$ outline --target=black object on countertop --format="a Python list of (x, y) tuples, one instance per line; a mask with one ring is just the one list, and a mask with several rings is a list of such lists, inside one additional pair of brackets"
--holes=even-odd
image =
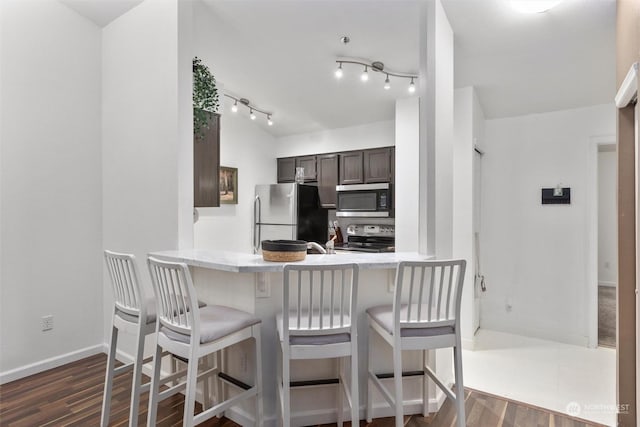
[(262, 250), (277, 252), (290, 252), (307, 251), (307, 242), (302, 240), (263, 240), (261, 243)]

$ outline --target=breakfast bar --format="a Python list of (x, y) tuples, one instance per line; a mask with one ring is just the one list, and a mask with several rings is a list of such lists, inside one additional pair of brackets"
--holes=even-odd
[[(262, 319), (262, 348), (265, 425), (276, 425), (277, 404), (276, 395), (277, 343), (276, 323), (275, 319), (282, 306), (282, 292), (283, 270), (286, 263), (264, 261), (262, 255), (234, 252), (189, 249), (170, 251), (154, 252), (149, 255), (168, 261), (185, 263), (190, 267), (198, 298), (209, 304), (221, 304), (252, 313)], [(363, 420), (366, 393), (368, 334), (366, 308), (376, 305), (392, 303), (395, 269), (400, 261), (418, 261), (433, 258), (416, 252), (367, 253), (339, 252), (335, 254), (310, 254), (295, 264), (319, 265), (356, 263), (360, 269), (357, 307), (360, 395), (360, 413)], [(291, 397), (292, 421), (295, 425), (304, 425), (335, 422), (337, 417), (336, 409), (335, 384), (296, 388)], [(251, 381), (253, 365), (251, 343), (244, 343), (229, 349), (226, 356), (226, 369), (240, 380)], [(333, 377), (334, 366), (331, 360), (312, 361), (291, 364), (292, 380), (305, 381)], [(421, 382), (417, 379), (405, 380), (404, 391), (405, 413), (421, 413)], [(379, 371), (391, 371), (391, 353), (386, 345), (379, 345), (372, 362)], [(243, 425), (252, 425), (252, 409), (250, 405), (233, 408), (225, 413), (227, 417)], [(374, 417), (394, 415), (376, 391), (374, 397)], [(404, 356), (404, 365), (410, 370), (419, 366), (422, 357), (419, 353), (407, 352)], [(430, 410), (437, 410), (436, 394), (430, 396)]]

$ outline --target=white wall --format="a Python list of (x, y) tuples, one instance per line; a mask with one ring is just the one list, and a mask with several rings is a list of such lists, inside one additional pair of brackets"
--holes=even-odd
[(612, 151), (603, 151), (598, 153), (598, 280), (599, 284), (616, 286), (617, 282), (617, 190), (617, 157), (616, 153), (613, 149)]
[(418, 98), (409, 98), (396, 101), (395, 134), (396, 143), (395, 155), (396, 163), (395, 174), (395, 204), (396, 210), (395, 214), (396, 246), (396, 251), (419, 251), (419, 233), (415, 232), (419, 229), (418, 213), (420, 209), (420, 201), (416, 194), (416, 183), (420, 183), (420, 157), (415, 153), (419, 153), (419, 120), (420, 104)]
[(475, 246), (474, 241), (474, 234), (480, 221), (473, 207), (480, 195), (475, 192), (478, 185), (474, 180), (477, 175), (474, 149), (476, 145), (480, 146), (483, 142), (484, 136), (484, 114), (473, 86), (455, 90), (454, 107), (455, 114), (454, 122), (453, 182), (453, 257), (467, 260), (467, 267), (465, 277), (461, 314), (463, 345), (468, 348), (473, 348), (473, 338), (476, 327), (474, 320), (477, 314), (474, 304)]
[(395, 145), (395, 134), (394, 121), (390, 120), (343, 128), (326, 130), (319, 132), (295, 135), (277, 138), (276, 157), (300, 156), (310, 154), (336, 152), (390, 146)]
[[(185, 98), (178, 93), (179, 71), (185, 68), (178, 61), (178, 0), (147, 0), (111, 23), (103, 29), (103, 103), (103, 225), (104, 247), (116, 251), (131, 252), (137, 256), (144, 285), (151, 289), (145, 263), (148, 251), (177, 249), (181, 239), (180, 232), (188, 232), (180, 225), (186, 214), (191, 218), (193, 186), (184, 176), (192, 176), (192, 170), (184, 168), (184, 159), (192, 158), (193, 141), (191, 136), (179, 131), (186, 125), (179, 125), (179, 98), (183, 103)], [(105, 325), (109, 325), (112, 294), (109, 282), (105, 276)], [(179, 181), (187, 183), (185, 187), (179, 187)], [(181, 113), (180, 118), (186, 121), (186, 115)]]
[[(481, 307), (481, 325), (485, 328), (586, 345), (588, 333), (587, 315), (587, 196), (587, 167), (591, 136), (615, 134), (615, 107), (608, 104), (577, 109), (486, 121), (486, 154), (483, 159), (482, 194), (482, 232), (484, 240), (481, 248), (488, 290), (483, 295)], [(554, 187), (559, 184), (572, 189), (571, 205), (541, 205), (541, 187)], [(507, 303), (511, 304), (511, 310), (507, 311)]]
[[(193, 225), (194, 233), (194, 247), (202, 249), (225, 250), (247, 252), (252, 252), (253, 218), (253, 205), (255, 184), (276, 183), (276, 151), (275, 138), (253, 121), (249, 120), (247, 114), (235, 114), (230, 111), (223, 95), (219, 93), (221, 119), (220, 138), (220, 165), (238, 169), (238, 204), (225, 204), (215, 208), (198, 208), (198, 221)], [(199, 2), (194, 2), (194, 55), (199, 57), (210, 69), (215, 76), (218, 54), (224, 40), (219, 37), (220, 30), (217, 26), (219, 18), (213, 15), (209, 7)], [(221, 92), (226, 89), (234, 93), (243, 93), (241, 88), (227, 88), (224, 81), (217, 80), (218, 87)]]
[[(1, 190), (0, 331), (0, 381), (10, 380), (59, 363), (67, 363), (70, 359), (44, 360), (76, 352), (75, 357), (81, 357), (83, 349), (91, 352), (102, 351), (102, 299), (101, 220), (102, 216), (100, 103), (101, 51), (99, 28), (56, 1), (34, 1), (6, 0), (0, 3), (0, 58), (1, 70), (0, 91)], [(42, 315), (54, 315), (54, 330), (41, 332)]]
[(238, 205), (222, 205), (216, 208), (198, 208), (199, 219), (194, 225), (194, 248), (248, 252), (252, 252), (252, 236), (254, 188), (258, 184), (276, 183), (276, 175), (275, 138), (264, 131), (252, 121), (243, 116), (229, 113), (221, 116), (220, 165), (238, 168)]

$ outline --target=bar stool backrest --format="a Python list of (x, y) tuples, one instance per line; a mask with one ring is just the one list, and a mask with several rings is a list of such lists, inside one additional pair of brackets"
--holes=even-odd
[(189, 307), (198, 307), (198, 302), (189, 270), (186, 264), (163, 261), (153, 257), (148, 257), (148, 265), (157, 302), (159, 326), (162, 326), (182, 334), (194, 336), (199, 340), (199, 316), (194, 316), (194, 311)]
[(283, 327), (284, 341), (288, 342), (289, 335), (328, 335), (344, 333), (350, 333), (352, 328), (352, 317), (356, 312), (358, 274), (359, 270), (357, 264), (321, 265), (323, 266), (295, 265), (290, 264), (285, 266), (284, 271), (283, 304)]
[(144, 306), (144, 299), (138, 278), (138, 273), (135, 260), (135, 256), (131, 254), (117, 253), (105, 249), (104, 255), (112, 286), (114, 301), (116, 309), (124, 313), (134, 316), (140, 316), (142, 311), (147, 310)]
[(397, 269), (393, 308), (394, 322), (395, 327), (398, 331), (402, 328), (415, 328), (457, 326), (461, 303), (462, 289), (466, 264), (466, 260), (446, 260), (438, 261), (400, 262)]

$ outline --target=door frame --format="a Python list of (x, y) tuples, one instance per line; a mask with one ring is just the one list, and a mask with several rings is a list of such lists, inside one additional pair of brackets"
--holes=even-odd
[(587, 252), (586, 256), (587, 276), (587, 320), (588, 324), (587, 343), (588, 347), (595, 348), (598, 346), (598, 198), (598, 179), (599, 175), (598, 164), (598, 154), (601, 146), (617, 145), (616, 135), (599, 135), (590, 137), (590, 142), (588, 148), (587, 182), (588, 182), (586, 195), (587, 197)]

